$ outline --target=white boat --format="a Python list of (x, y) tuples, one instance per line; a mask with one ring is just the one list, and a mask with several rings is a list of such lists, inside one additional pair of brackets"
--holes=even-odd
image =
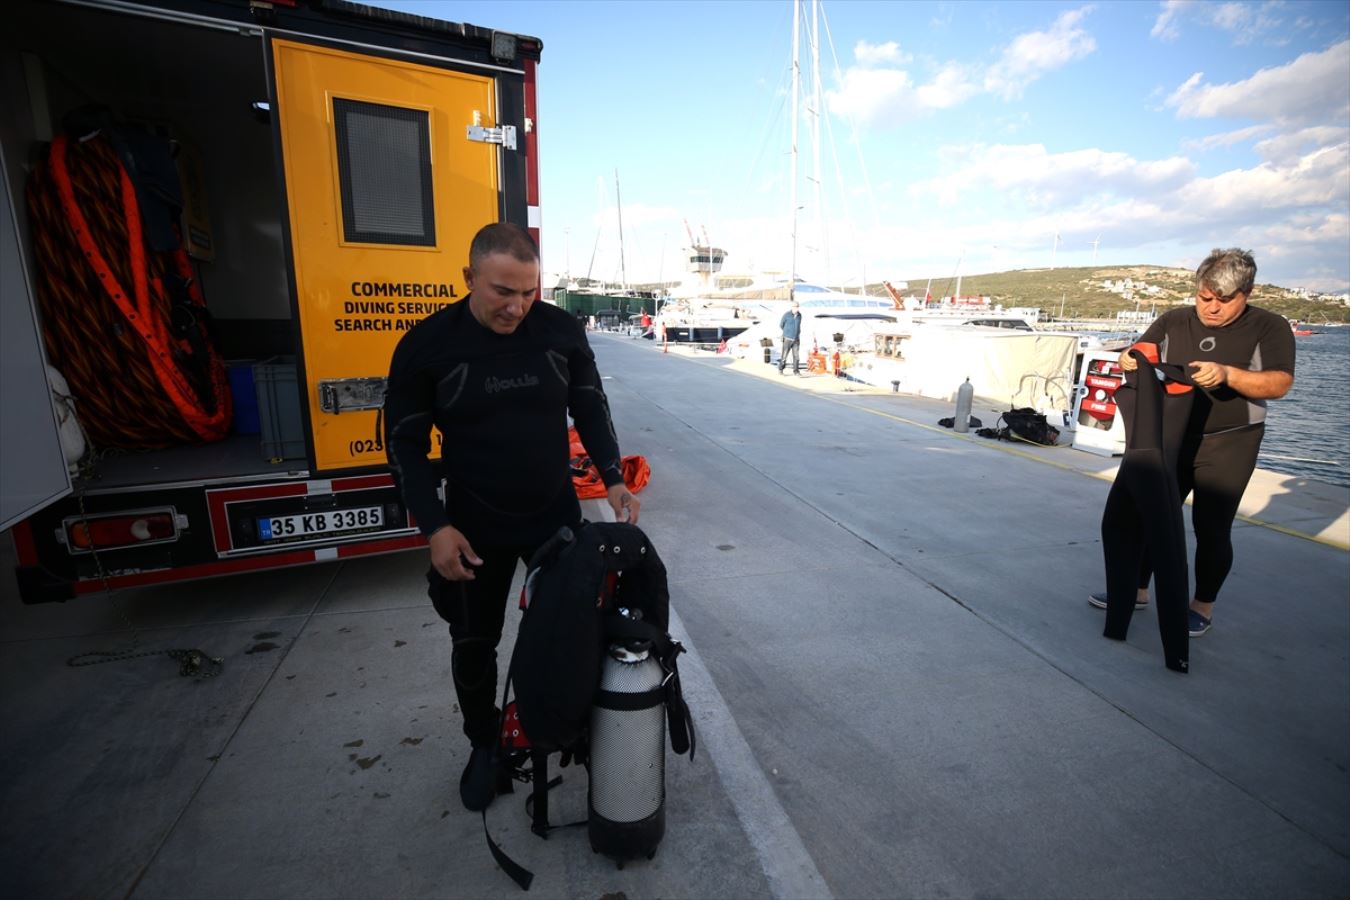
[[(879, 327), (895, 325), (906, 314), (884, 298), (842, 293), (800, 282), (795, 290), (802, 317), (800, 344), (803, 366), (807, 365), (805, 355), (815, 348), (831, 352), (835, 350), (860, 350), (872, 347), (874, 334)], [(767, 361), (776, 361), (781, 347), (781, 319), (791, 306), (788, 301), (761, 301), (754, 306), (757, 324), (727, 342), (727, 352), (738, 358), (760, 358), (766, 348), (770, 351)]]
[(738, 304), (689, 298), (691, 299), (671, 299), (662, 304), (653, 322), (653, 339), (672, 343), (717, 344), (736, 337), (755, 325), (755, 318)]
[(871, 350), (846, 357), (845, 375), (870, 385), (953, 402), (959, 387), (969, 378), (977, 397), (1014, 407), (1030, 407), (1046, 414), (1053, 424), (1066, 423), (1073, 406), (1076, 362), (1082, 351), (1078, 334), (966, 324), (927, 324), (877, 329)]
[(743, 332), (755, 323), (754, 315), (735, 301), (712, 297), (716, 286), (716, 276), (721, 270), (727, 254), (725, 250), (711, 244), (704, 229), (702, 241), (697, 240), (685, 222), (690, 241), (687, 251), (686, 276), (680, 285), (659, 304), (652, 325), (652, 337), (658, 341), (699, 344), (718, 344)]

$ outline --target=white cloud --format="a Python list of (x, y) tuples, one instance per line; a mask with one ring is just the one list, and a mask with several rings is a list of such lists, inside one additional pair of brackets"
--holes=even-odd
[(911, 203), (932, 207), (934, 214), (904, 234), (896, 234), (888, 222), (886, 238), (903, 246), (977, 248), (998, 246), (999, 260), (1022, 259), (1032, 266), (1048, 265), (1050, 241), (1057, 230), (1062, 236), (1060, 265), (1088, 265), (1092, 239), (1103, 233), (1103, 260), (1161, 263), (1179, 259), (1192, 266), (1211, 246), (1250, 245), (1263, 262), (1262, 277), (1287, 286), (1345, 287), (1350, 257), (1350, 139), (1326, 146), (1327, 132), (1314, 128), (1259, 142), (1267, 161), (1204, 178), (1185, 157), (1146, 161), (1094, 148), (1052, 154), (1039, 145), (967, 145), (942, 148), (946, 173), (912, 187)]
[(1306, 207), (1331, 206), (1342, 208), (1350, 204), (1350, 144), (1319, 148), (1299, 158), (1289, 166), (1266, 162), (1249, 169), (1234, 169), (1210, 178), (1195, 179), (1177, 194), (1185, 205), (1204, 211), (1210, 216), (1227, 215), (1242, 217), (1270, 216), (1273, 211)]
[(1217, 6), (1212, 10), (1211, 17), (1213, 24), (1226, 30), (1236, 30), (1248, 24), (1253, 18), (1253, 13), (1250, 8), (1240, 3), (1225, 3)]
[(1180, 35), (1179, 24), (1177, 20), (1187, 6), (1191, 5), (1192, 0), (1165, 0), (1161, 5), (1161, 10), (1151, 30), (1151, 36), (1166, 41), (1176, 40)]
[(986, 73), (984, 88), (1007, 99), (1014, 99), (1021, 96), (1027, 86), (1048, 72), (1090, 55), (1096, 48), (1096, 40), (1079, 24), (1093, 10), (1092, 5), (1061, 13), (1049, 30), (1025, 33), (1016, 37), (1006, 49), (998, 62)]
[(1275, 126), (1268, 124), (1261, 124), (1207, 136), (1199, 139), (1183, 141), (1183, 149), (1211, 150), (1215, 147), (1225, 147), (1245, 142), (1253, 138), (1270, 132)]
[(1264, 236), (1265, 241), (1286, 246), (1297, 245), (1333, 245), (1350, 246), (1350, 215), (1331, 213), (1320, 213), (1308, 216), (1297, 217), (1265, 227)]
[[(1233, 43), (1240, 46), (1250, 44), (1258, 39), (1269, 35), (1284, 23), (1276, 13), (1283, 4), (1278, 0), (1269, 0), (1259, 6), (1242, 2), (1201, 3), (1190, 0), (1165, 0), (1160, 6), (1160, 11), (1150, 32), (1152, 37), (1165, 41), (1175, 41), (1181, 34), (1181, 20), (1185, 18), (1232, 34)], [(1301, 18), (1295, 25), (1302, 28), (1305, 19)], [(1271, 39), (1275, 43), (1284, 43), (1284, 39)]]
[(881, 44), (873, 44), (861, 39), (854, 47), (854, 56), (860, 66), (872, 66), (882, 63), (889, 63), (899, 65), (906, 64), (912, 60), (912, 55), (901, 52), (898, 42), (891, 41)]
[(909, 74), (905, 70), (885, 68), (862, 68), (852, 67), (844, 73), (840, 88), (826, 91), (828, 108), (834, 113), (856, 122), (867, 123), (882, 118), (902, 118), (913, 104), (913, 93)]
[(1092, 148), (1061, 153), (1050, 153), (1040, 144), (972, 146), (944, 148), (945, 162), (956, 171), (913, 185), (915, 194), (929, 194), (949, 203), (956, 203), (961, 196), (984, 190), (1012, 193), (1034, 208), (1045, 208), (1053, 205), (1082, 203), (1089, 197), (1116, 196), (1145, 196), (1172, 191), (1187, 183), (1194, 175), (1194, 165), (1182, 156), (1142, 162), (1126, 154)]
[(1253, 149), (1266, 161), (1279, 165), (1290, 165), (1296, 163), (1298, 158), (1311, 149), (1329, 146), (1350, 141), (1350, 130), (1342, 127), (1328, 126), (1317, 126), (1279, 135), (1257, 142)]
[(917, 88), (914, 93), (918, 105), (925, 109), (944, 109), (958, 105), (980, 91), (979, 87), (970, 77), (969, 73), (965, 67), (956, 63), (947, 63), (937, 74), (932, 81)]
[(1175, 108), (1179, 118), (1244, 118), (1288, 123), (1338, 121), (1350, 121), (1350, 93), (1347, 89), (1347, 74), (1350, 70), (1350, 41), (1343, 41), (1325, 51), (1305, 53), (1286, 65), (1262, 69), (1249, 78), (1239, 82), (1215, 85), (1205, 83), (1203, 73), (1195, 73), (1166, 99), (1166, 105)]
[(950, 27), (953, 20), (955, 4), (950, 2), (939, 2), (937, 5), (937, 14), (930, 18), (929, 23), (930, 27), (936, 30), (940, 30)]
[(963, 61), (942, 62), (931, 75), (922, 81), (907, 68), (914, 58), (893, 41), (876, 44), (861, 40), (854, 46), (854, 64), (841, 74), (839, 85), (826, 91), (828, 110), (862, 124), (881, 122), (896, 126), (933, 110), (953, 108), (985, 90), (1012, 99), (1020, 96), (1026, 87), (1046, 73), (1093, 53), (1096, 42), (1080, 23), (1093, 9), (1092, 5), (1061, 13), (1049, 29), (1024, 33), (1012, 39), (996, 63), (982, 73), (974, 66)]

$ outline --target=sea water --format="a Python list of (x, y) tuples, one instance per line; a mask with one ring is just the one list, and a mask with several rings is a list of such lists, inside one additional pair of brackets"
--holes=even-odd
[(1269, 401), (1266, 433), (1258, 459), (1259, 468), (1343, 486), (1350, 486), (1350, 326), (1320, 328), (1319, 333), (1295, 338), (1297, 349), (1295, 383), (1288, 395), (1279, 400)]

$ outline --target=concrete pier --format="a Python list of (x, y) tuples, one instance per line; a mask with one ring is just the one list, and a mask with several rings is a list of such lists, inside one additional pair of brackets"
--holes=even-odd
[[(592, 337), (625, 454), (644, 454), (653, 468), (640, 519), (670, 570), (674, 632), (691, 648), (680, 667), (700, 739), (696, 759), (667, 757), (667, 836), (655, 859), (619, 869), (589, 851), (583, 827), (535, 838), (519, 792), (494, 803), (487, 823), (503, 848), (537, 875), (532, 893), (548, 897), (1196, 897), (1345, 896), (1350, 873), (1350, 490), (1258, 472), (1234, 533), (1236, 560), (1207, 635), (1192, 642), (1190, 675), (1165, 670), (1153, 610), (1136, 613), (1127, 643), (1102, 638), (1103, 615), (1085, 600), (1103, 585), (1099, 523), (1115, 462), (1078, 451), (1006, 444), (937, 427), (952, 405), (871, 390), (827, 376), (778, 376), (776, 368), (601, 334)], [(28, 607), (18, 604), (6, 545), (0, 586), (1, 860), (6, 896), (253, 897), (519, 897), (487, 851), (480, 818), (460, 808), (455, 786), (467, 755), (449, 677), (449, 638), (426, 598), (422, 551)], [(226, 660), (219, 677), (189, 680), (164, 656), (69, 669), (71, 655), (133, 646), (197, 647)], [(585, 773), (567, 768), (553, 803), (558, 822), (585, 816)]]

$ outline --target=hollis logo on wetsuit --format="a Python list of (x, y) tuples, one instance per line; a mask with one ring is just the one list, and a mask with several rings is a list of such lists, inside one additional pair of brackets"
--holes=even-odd
[(539, 378), (528, 373), (516, 378), (498, 378), (490, 375), (485, 381), (485, 390), (489, 394), (516, 388), (533, 387), (539, 385)]

